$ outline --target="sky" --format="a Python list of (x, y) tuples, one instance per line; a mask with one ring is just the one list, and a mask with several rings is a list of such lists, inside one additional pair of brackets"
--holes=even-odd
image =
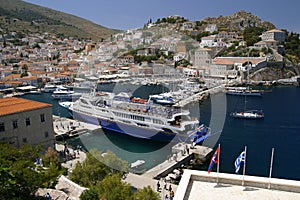
[(150, 0), (79, 0), (23, 0), (27, 2), (57, 10), (89, 20), (97, 24), (110, 28), (125, 30), (135, 28), (141, 28), (149, 20), (155, 21), (159, 18), (166, 17), (172, 15), (179, 15), (192, 21), (199, 20), (209, 17), (227, 16), (241, 10), (252, 13), (260, 18), (264, 21), (268, 21), (274, 24), (277, 28), (300, 33), (300, 25), (299, 16), (300, 0), (221, 0)]

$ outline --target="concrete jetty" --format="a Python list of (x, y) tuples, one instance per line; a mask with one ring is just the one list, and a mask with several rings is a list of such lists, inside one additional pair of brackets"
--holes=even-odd
[(181, 100), (174, 105), (174, 106), (183, 107), (190, 103), (202, 100), (203, 99), (208, 96), (208, 95), (213, 94), (224, 91), (225, 85), (227, 84), (222, 84), (217, 86), (216, 86), (206, 90), (196, 93), (192, 95), (187, 98)]
[(61, 117), (53, 115), (53, 124), (55, 136), (57, 140), (62, 140), (73, 137), (79, 136), (79, 135), (87, 132), (88, 131), (94, 131), (99, 129), (102, 127), (96, 125), (82, 122), (77, 120)]
[[(212, 151), (212, 149), (207, 147), (201, 146), (196, 146), (192, 148), (190, 144), (189, 144), (180, 143), (173, 147), (173, 156), (167, 160), (160, 164), (145, 172), (145, 173), (141, 176), (155, 179), (159, 179), (163, 177), (166, 177), (176, 169), (180, 167), (184, 164), (188, 163), (189, 160), (196, 157), (204, 161), (209, 156)], [(185, 150), (186, 148), (190, 149), (188, 154)], [(181, 153), (184, 152), (185, 151), (185, 153)]]

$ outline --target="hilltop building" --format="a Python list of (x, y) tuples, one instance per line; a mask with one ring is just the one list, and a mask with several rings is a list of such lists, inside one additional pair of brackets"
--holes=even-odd
[(24, 99), (20, 98), (10, 97), (12, 98), (4, 98), (0, 99), (0, 142), (6, 142), (17, 147), (19, 147), (25, 144), (35, 145), (39, 144), (43, 144), (46, 150), (49, 147), (53, 147), (55, 140), (53, 127), (52, 110), (52, 105)]
[(284, 42), (286, 37), (286, 36), (285, 32), (277, 29), (273, 29), (268, 31), (267, 31), (262, 34), (261, 37), (262, 41), (273, 41), (271, 40), (275, 41)]

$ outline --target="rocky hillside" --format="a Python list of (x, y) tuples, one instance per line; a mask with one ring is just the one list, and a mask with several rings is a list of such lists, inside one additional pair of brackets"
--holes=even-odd
[(266, 67), (259, 70), (252, 74), (251, 75), (251, 80), (258, 81), (272, 81), (280, 79), (284, 79), (293, 77), (299, 74), (300, 72), (298, 67), (286, 67), (282, 68), (274, 67)]
[(201, 20), (202, 24), (216, 24), (219, 30), (234, 31), (241, 32), (247, 27), (261, 27), (265, 29), (265, 30), (269, 30), (275, 28), (275, 27), (271, 22), (263, 21), (258, 17), (250, 13), (248, 13), (244, 11), (240, 11), (228, 16), (221, 16), (213, 18), (211, 17)]
[(51, 33), (57, 34), (59, 36), (69, 36), (79, 38), (90, 38), (94, 40), (98, 40), (102, 38), (106, 38), (112, 34), (117, 32), (117, 30), (112, 30), (96, 24), (90, 21), (68, 14), (32, 4), (24, 2), (20, 0), (0, 0), (0, 26), (2, 33), (10, 32), (14, 31), (18, 32), (29, 33), (27, 32), (33, 33), (37, 32), (42, 33), (46, 32)]

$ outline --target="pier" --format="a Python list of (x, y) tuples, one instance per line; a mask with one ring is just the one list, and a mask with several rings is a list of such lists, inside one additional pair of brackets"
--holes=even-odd
[[(173, 175), (174, 170), (189, 162), (191, 159), (198, 158), (203, 161), (205, 161), (212, 151), (212, 149), (207, 147), (201, 146), (196, 146), (192, 148), (190, 144), (180, 143), (179, 143), (172, 148), (172, 153), (173, 153), (172, 157), (168, 159), (162, 163), (145, 172), (142, 176), (155, 179), (166, 178), (171, 181), (177, 177), (175, 177), (176, 173), (174, 174)], [(186, 148), (189, 148), (189, 154), (186, 150)], [(167, 176), (170, 175), (169, 177)]]
[(78, 136), (87, 132), (88, 131), (93, 131), (97, 130), (101, 128), (101, 126), (94, 125), (92, 124), (86, 123), (72, 119), (66, 118), (61, 117), (53, 115), (53, 124), (55, 136), (56, 140), (62, 140)]
[(223, 84), (216, 86), (206, 90), (196, 93), (192, 95), (187, 98), (181, 100), (174, 105), (174, 106), (183, 107), (190, 103), (203, 100), (203, 99), (211, 94), (213, 94), (224, 91), (225, 85), (227, 84)]

